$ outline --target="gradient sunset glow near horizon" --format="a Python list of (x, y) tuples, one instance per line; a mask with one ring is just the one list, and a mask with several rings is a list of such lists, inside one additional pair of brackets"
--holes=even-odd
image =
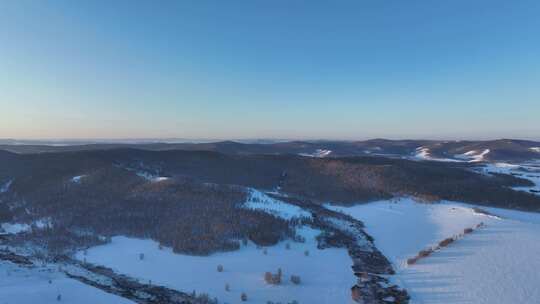
[(237, 1), (36, 1), (0, 1), (0, 138), (39, 139), (151, 138), (222, 139), (235, 138), (342, 139), (393, 138), (468, 139), (517, 138), (540, 140), (540, 1)]

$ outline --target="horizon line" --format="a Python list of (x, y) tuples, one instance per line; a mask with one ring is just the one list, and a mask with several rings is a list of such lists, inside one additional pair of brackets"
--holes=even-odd
[(14, 145), (21, 144), (40, 144), (47, 145), (47, 143), (66, 144), (70, 143), (77, 144), (153, 144), (200, 143), (213, 143), (226, 142), (249, 143), (261, 143), (265, 142), (269, 143), (288, 142), (359, 142), (379, 140), (398, 141), (432, 141), (453, 142), (469, 141), (473, 142), (478, 141), (502, 141), (506, 140), (519, 141), (540, 141), (540, 138), (499, 137), (487, 138), (440, 138), (436, 139), (432, 138), (414, 137), (393, 138), (385, 137), (371, 137), (363, 139), (340, 139), (318, 138), (196, 138), (166, 137), (162, 138), (156, 137), (147, 137), (138, 138), (134, 137), (132, 138), (0, 138), (0, 144)]

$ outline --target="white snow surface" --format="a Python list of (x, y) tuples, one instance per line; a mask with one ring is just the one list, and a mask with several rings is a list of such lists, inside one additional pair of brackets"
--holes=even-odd
[(315, 152), (311, 153), (299, 153), (299, 155), (303, 156), (312, 157), (323, 158), (331, 154), (332, 152), (332, 150), (321, 149), (317, 149)]
[[(12, 234), (16, 234), (24, 232), (29, 231), (33, 228), (30, 224), (22, 223), (1, 223), (0, 227), (0, 231), (2, 231), (5, 233)], [(51, 220), (48, 218), (43, 218), (32, 223), (34, 224), (36, 228), (42, 229), (51, 226)]]
[(79, 184), (80, 182), (81, 184), (81, 179), (85, 177), (87, 175), (78, 175), (80, 176), (75, 176), (71, 178), (71, 182)]
[[(534, 183), (534, 186), (530, 187), (513, 187), (514, 190), (523, 191), (535, 194), (540, 196), (540, 164), (534, 163), (513, 164), (507, 163), (500, 163), (491, 163), (481, 167), (477, 168), (476, 167), (476, 171), (484, 174), (496, 173), (505, 174), (512, 174), (518, 176), (516, 177), (527, 179)], [(537, 191), (539, 192), (533, 192), (529, 190)]]
[(438, 161), (447, 162), (469, 162), (469, 163), (485, 161), (485, 156), (490, 153), (490, 149), (486, 149), (482, 151), (473, 150), (460, 154), (454, 155), (454, 158), (441, 158), (433, 157), (430, 152), (429, 148), (425, 147), (418, 147), (416, 150), (415, 159), (424, 160)]
[(247, 201), (241, 207), (254, 210), (261, 210), (265, 212), (269, 213), (287, 220), (290, 220), (294, 218), (311, 218), (311, 213), (306, 211), (299, 207), (291, 204), (289, 204), (273, 198), (262, 192), (254, 189), (249, 189), (249, 193)]
[(422, 159), (431, 159), (430, 153), (429, 152), (429, 148), (421, 147), (420, 147), (416, 149), (416, 157)]
[(0, 193), (3, 193), (8, 192), (13, 181), (14, 180), (8, 180), (8, 181), (4, 183), (4, 184), (0, 186)]
[[(152, 283), (187, 292), (207, 293), (212, 297), (217, 297), (220, 303), (240, 303), (240, 293), (245, 292), (248, 297), (248, 303), (264, 304), (268, 301), (287, 303), (296, 300), (300, 303), (316, 304), (321, 303), (353, 303), (350, 296), (350, 287), (357, 281), (351, 270), (352, 261), (345, 249), (332, 248), (321, 250), (317, 249), (315, 237), (321, 232), (304, 226), (297, 231), (307, 239), (305, 243), (290, 242), (290, 250), (286, 249), (286, 241), (267, 248), (267, 255), (263, 254), (263, 249), (258, 249), (250, 242), (239, 250), (231, 252), (219, 253), (204, 257), (175, 254), (169, 248), (158, 249), (158, 243), (151, 240), (134, 239), (121, 236), (113, 237), (111, 244), (90, 248), (85, 257), (81, 252), (76, 257), (80, 259), (86, 258), (88, 262), (113, 268), (120, 273), (126, 274), (146, 282), (152, 279)], [(264, 273), (268, 271), (275, 273), (279, 267), (283, 272), (283, 285), (269, 285), (264, 282)], [(295, 285), (290, 282), (290, 275), (299, 275), (302, 281), (300, 285)], [(223, 265), (224, 271), (220, 273), (216, 269), (218, 265)], [(139, 253), (144, 253), (144, 260), (139, 260)], [(225, 291), (225, 284), (230, 284), (230, 291)], [(304, 250), (309, 250), (309, 256), (304, 255)]]
[(30, 225), (22, 223), (2, 223), (0, 226), (2, 231), (9, 234), (15, 234), (23, 232), (28, 231), (31, 229)]
[(482, 151), (472, 150), (462, 154), (455, 155), (456, 158), (466, 160), (469, 162), (480, 162), (485, 160), (485, 156), (489, 153), (490, 153), (490, 149), (486, 149)]
[(452, 159), (448, 158), (439, 158), (433, 157), (431, 156), (429, 148), (420, 146), (416, 150), (416, 154), (414, 155), (414, 159), (421, 160), (441, 161), (448, 162), (460, 162), (461, 160)]
[(166, 177), (154, 175), (150, 173), (142, 171), (140, 171), (136, 172), (137, 175), (151, 182), (159, 182), (164, 181), (169, 179), (169, 177)]
[[(57, 267), (50, 265), (45, 267), (29, 268), (24, 268), (8, 262), (0, 261), (0, 304), (54, 304), (60, 303), (69, 304), (123, 304), (134, 303), (126, 299), (105, 292), (67, 277), (62, 273), (58, 272)], [(61, 294), (61, 301), (57, 301), (57, 296)]]
[[(330, 206), (329, 208), (349, 214), (363, 221), (366, 225), (367, 232), (375, 238), (375, 244), (394, 264), (397, 275), (390, 278), (410, 292), (412, 303), (466, 303), (485, 304), (536, 303), (540, 297), (540, 275), (540, 214), (493, 208), (483, 208), (503, 218), (499, 218), (476, 213), (466, 204), (450, 202), (445, 202), (438, 204), (421, 204), (405, 198), (396, 202), (382, 201), (350, 207), (342, 207)], [(415, 265), (407, 266), (405, 260), (417, 254), (419, 250), (434, 245), (443, 239), (462, 232), (464, 228), (472, 227), (482, 221), (487, 226), (479, 229), (428, 257), (420, 260)]]

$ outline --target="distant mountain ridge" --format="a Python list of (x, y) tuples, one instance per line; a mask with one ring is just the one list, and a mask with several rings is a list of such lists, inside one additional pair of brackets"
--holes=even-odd
[(372, 139), (363, 141), (295, 141), (263, 143), (245, 143), (234, 141), (204, 142), (194, 143), (161, 143), (157, 142), (139, 143), (105, 143), (83, 144), (71, 143), (50, 145), (42, 144), (17, 144), (9, 140), (0, 141), (0, 149), (21, 154), (51, 152), (61, 152), (91, 150), (106, 150), (122, 148), (132, 148), (153, 151), (180, 150), (193, 151), (210, 151), (233, 155), (244, 155), (267, 154), (273, 155), (290, 154), (317, 157), (338, 157), (367, 156), (371, 155), (422, 160), (449, 161), (500, 161), (515, 162), (532, 161), (540, 158), (540, 142), (527, 140), (505, 139), (480, 141), (468, 140), (447, 141), (435, 140), (402, 140)]

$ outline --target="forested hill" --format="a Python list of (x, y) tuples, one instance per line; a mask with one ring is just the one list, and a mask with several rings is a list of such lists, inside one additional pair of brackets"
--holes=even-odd
[(346, 203), (359, 203), (403, 195), (412, 195), (432, 200), (444, 199), (528, 210), (539, 210), (540, 198), (531, 194), (513, 190), (508, 187), (530, 185), (529, 181), (509, 175), (493, 174), (489, 175), (475, 173), (471, 169), (482, 164), (424, 161), (420, 162), (403, 159), (368, 156), (336, 158), (317, 158), (294, 155), (233, 155), (207, 151), (185, 151), (179, 150), (153, 151), (134, 149), (100, 150), (28, 154), (16, 154), (0, 150), (0, 183), (11, 181), (9, 193), (22, 197), (33, 196), (40, 198), (39, 192), (64, 187), (68, 192), (70, 181), (77, 176), (83, 176), (86, 182), (100, 175), (100, 183), (106, 183), (112, 188), (122, 189), (129, 182), (142, 183), (153, 177), (167, 177), (169, 183), (184, 181), (225, 185), (237, 185), (269, 190), (278, 189), (284, 193), (321, 202), (330, 201)]

